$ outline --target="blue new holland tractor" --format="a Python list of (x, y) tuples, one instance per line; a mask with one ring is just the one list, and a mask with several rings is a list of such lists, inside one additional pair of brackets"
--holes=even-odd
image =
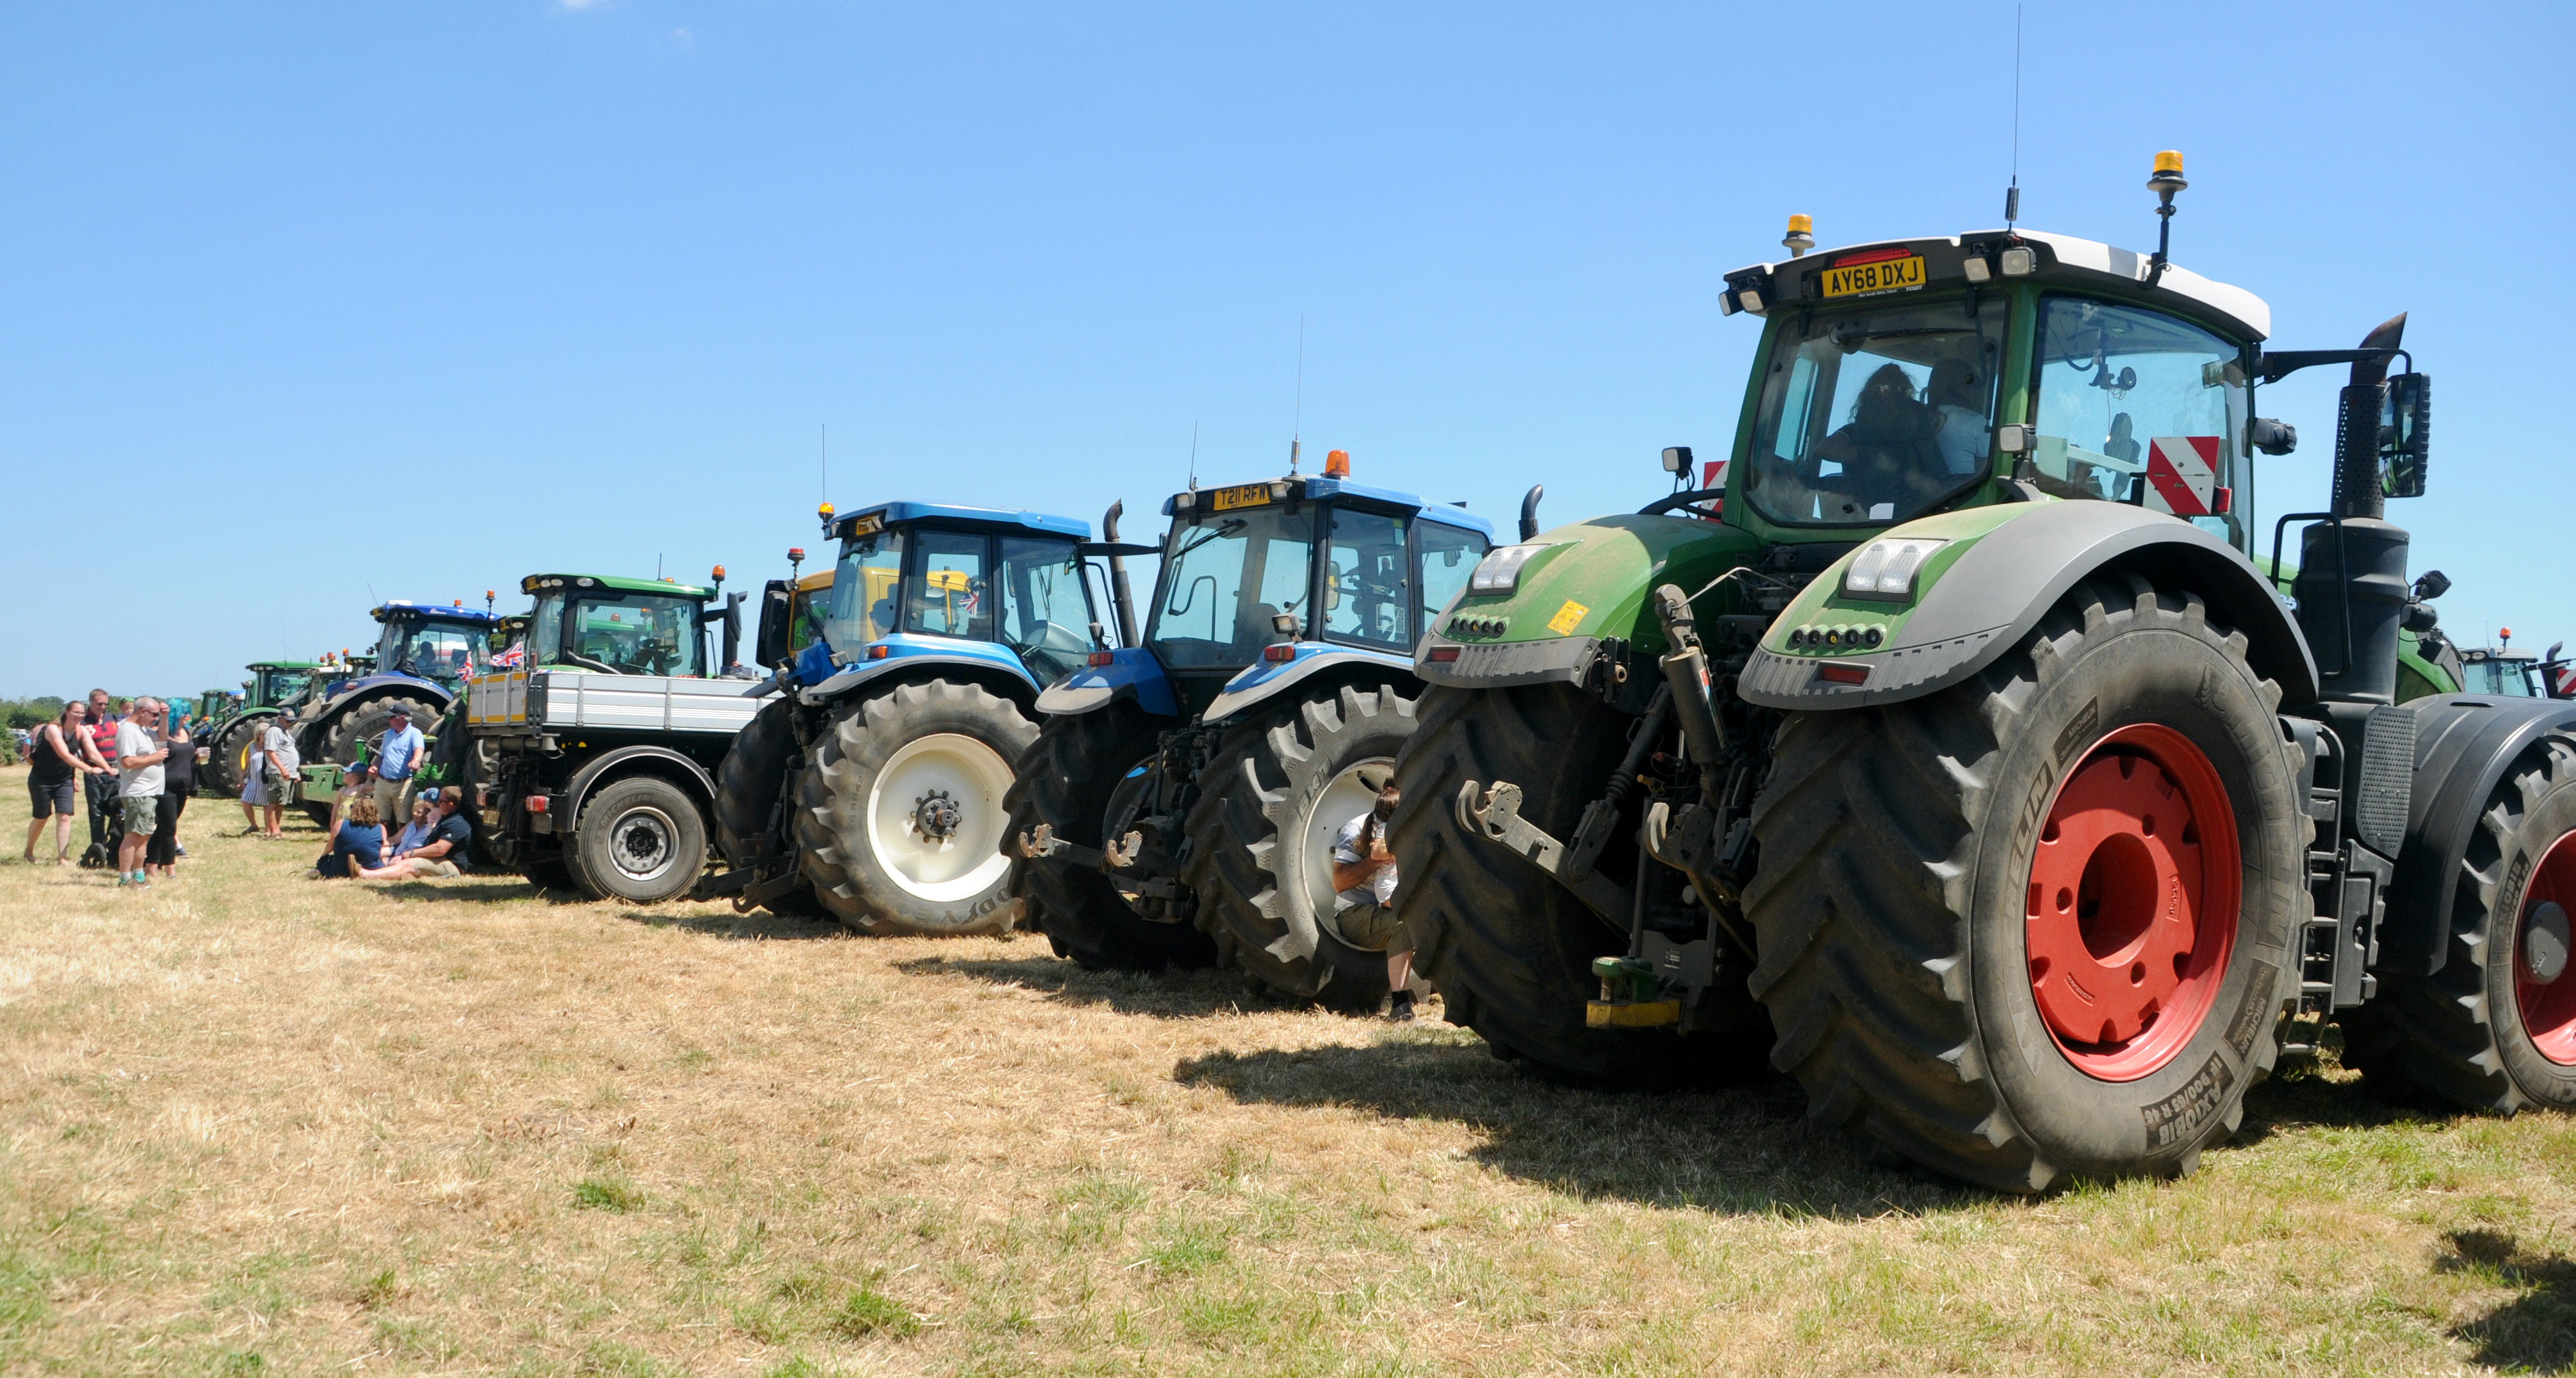
[(759, 692), (772, 698), (732, 744), (719, 772), (715, 811), (719, 842), (732, 868), (700, 886), (701, 896), (732, 895), (737, 908), (827, 914), (861, 933), (969, 934), (1005, 931), (1020, 915), (1005, 889), (1005, 800), (1019, 756), (1037, 734), (1040, 691), (1083, 664), (1101, 636), (1085, 574), (1090, 525), (1076, 518), (957, 505), (894, 500), (836, 516), (828, 504), (820, 515), (841, 551), (827, 586), (811, 578), (774, 583), (764, 604), (756, 655), (772, 673)]
[[(1012, 890), (1060, 953), (1088, 967), (1137, 970), (1221, 963), (1237, 966), (1278, 993), (1342, 1008), (1371, 1008), (1386, 992), (1385, 957), (1339, 931), (1330, 876), (1335, 832), (1373, 804), (1413, 726), (1422, 685), (1409, 662), (1414, 643), (1464, 587), (1491, 542), (1491, 524), (1464, 511), (1349, 481), (1347, 455), (1334, 451), (1323, 474), (1183, 492), (1163, 504), (1171, 525), (1161, 547), (1107, 544), (1121, 645), (1094, 650), (1083, 667), (1037, 699), (1047, 719), (1021, 764), (1011, 799)], [(1149, 622), (1140, 641), (1122, 559), (1143, 552), (1162, 556)]]
[[(390, 600), (370, 611), (383, 628), (369, 664), (353, 677), (329, 680), (311, 689), (293, 715), (299, 753), (307, 764), (344, 767), (358, 760), (363, 748), (370, 756), (397, 709), (408, 713), (414, 727), (432, 734), (468, 679), (487, 668), (490, 632), (499, 619), (490, 609)], [(307, 805), (317, 817), (328, 816), (327, 798)]]

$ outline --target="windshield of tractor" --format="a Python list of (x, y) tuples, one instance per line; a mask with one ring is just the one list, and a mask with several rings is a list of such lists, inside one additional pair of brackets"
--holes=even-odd
[(1091, 610), (1074, 541), (1003, 535), (999, 540), (1000, 638), (1014, 650), (1042, 684), (1051, 684), (1083, 664), (1090, 647)]
[(899, 528), (853, 538), (845, 544), (824, 608), (824, 638), (835, 649), (855, 649), (892, 633), (895, 621), (894, 599), (900, 576), (904, 550), (903, 529)]
[(2531, 684), (2528, 670), (2534, 661), (2473, 655), (2465, 658), (2462, 667), (2463, 691), (2474, 694), (2526, 697), (2540, 697)]
[(481, 671), (487, 658), (487, 634), (480, 629), (451, 623), (433, 623), (399, 615), (386, 622), (376, 649), (376, 667), (380, 672), (403, 673), (452, 684)]
[(1763, 516), (1785, 525), (1827, 526), (1899, 522), (1927, 512), (1981, 481), (1990, 471), (1991, 425), (2007, 310), (2002, 300), (1987, 299), (1971, 314), (1966, 301), (1925, 303), (1787, 320), (1778, 328), (1764, 382), (1744, 491)]
[(300, 695), (313, 677), (310, 670), (258, 670), (257, 706), (274, 706), (282, 704)]
[(596, 588), (546, 591), (533, 612), (530, 647), (535, 665), (560, 665), (618, 674), (700, 677), (705, 674), (698, 599)]
[(1416, 538), (1421, 554), (1419, 620), (1413, 634), (1416, 640), (1431, 629), (1440, 615), (1466, 590), (1475, 567), (1481, 561), (1490, 543), (1479, 533), (1435, 522), (1423, 522), (1416, 524)]
[(2044, 299), (2039, 340), (2037, 424), (2031, 456), (2042, 489), (2058, 496), (2136, 503), (2183, 517), (2242, 548), (2240, 517), (2220, 490), (2235, 488), (2248, 402), (2240, 348), (2197, 326), (2149, 309), (2068, 297)]
[(1356, 643), (1392, 650), (1407, 650), (1416, 638), (1408, 624), (1407, 523), (1401, 518), (1335, 506), (1330, 511), (1326, 559), (1327, 577), (1323, 587), (1323, 639)]
[(1307, 621), (1315, 520), (1313, 509), (1276, 505), (1208, 516), (1174, 526), (1147, 637), (1157, 657), (1168, 667), (1239, 668), (1259, 658), (1262, 647), (1281, 639), (1271, 620), (1282, 613)]
[(987, 581), (987, 537), (982, 532), (923, 529), (913, 532), (916, 551), (913, 580), (906, 586), (902, 627), (907, 632), (991, 641), (991, 611)]

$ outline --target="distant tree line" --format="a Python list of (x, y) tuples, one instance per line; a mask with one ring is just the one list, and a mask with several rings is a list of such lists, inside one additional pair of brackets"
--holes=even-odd
[[(66, 700), (56, 696), (39, 696), (25, 699), (0, 699), (0, 725), (10, 729), (32, 729), (56, 719), (64, 708)], [(14, 731), (0, 732), (0, 764), (17, 764), (20, 758)]]

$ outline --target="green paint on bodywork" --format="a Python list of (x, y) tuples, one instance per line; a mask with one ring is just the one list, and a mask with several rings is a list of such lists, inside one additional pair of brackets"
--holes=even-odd
[[(1648, 602), (1651, 589), (1661, 582), (1675, 582), (1692, 592), (1727, 570), (1747, 564), (1760, 549), (1756, 538), (1744, 531), (1705, 520), (1664, 516), (1616, 515), (1571, 524), (1544, 533), (1531, 543), (1550, 546), (1523, 566), (1512, 594), (1465, 594), (1438, 626), (1440, 635), (1471, 644), (1531, 642), (1574, 636), (1629, 638), (1639, 649), (1659, 653), (1665, 642)], [(1468, 633), (1452, 629), (1460, 617), (1505, 619), (1501, 634)], [(1732, 583), (1702, 600), (1729, 611), (1741, 603)]]
[(1880, 629), (1880, 647), (1895, 643), (1923, 595), (1976, 543), (2008, 523), (2058, 500), (2043, 499), (2033, 502), (1992, 505), (1939, 513), (1887, 529), (1879, 539), (1928, 538), (1948, 542), (1926, 559), (1915, 579), (1915, 597), (1906, 600), (1854, 598), (1843, 591), (1844, 574), (1864, 546), (1853, 549), (1803, 589), (1769, 628), (1762, 642), (1764, 649), (1783, 656), (1825, 658), (1877, 649), (1862, 642), (1836, 646), (1790, 646), (1787, 636), (1800, 628)]
[(539, 592), (530, 586), (530, 580), (564, 579), (572, 591), (583, 591), (577, 581), (588, 578), (591, 588), (622, 592), (688, 597), (704, 602), (717, 597), (716, 589), (662, 580), (609, 576), (545, 573), (527, 576), (522, 582), (523, 592)]

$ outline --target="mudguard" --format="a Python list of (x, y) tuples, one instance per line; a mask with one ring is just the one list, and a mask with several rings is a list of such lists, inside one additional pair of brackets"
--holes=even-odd
[(1170, 682), (1160, 663), (1144, 647), (1113, 648), (1107, 665), (1087, 665), (1042, 691), (1036, 702), (1042, 714), (1073, 715), (1095, 711), (1122, 700), (1134, 699), (1146, 712), (1164, 717), (1179, 717), (1180, 710)]
[(702, 810), (711, 808), (716, 785), (703, 767), (685, 755), (664, 747), (648, 745), (635, 745), (608, 751), (586, 764), (572, 776), (558, 797), (565, 801), (565, 807), (556, 825), (559, 833), (570, 833), (578, 828), (581, 809), (593, 787), (605, 774), (618, 765), (644, 758), (677, 764), (697, 786), (697, 800)]
[(2518, 759), (2540, 742), (2554, 737), (2576, 747), (2576, 702), (2444, 694), (2412, 702), (2416, 746), (2407, 825), (2381, 929), (2377, 972), (2421, 976), (2435, 974), (2445, 964), (2454, 903), (2486, 800)]
[[(2027, 638), (2050, 608), (2081, 580), (2104, 571), (2128, 571), (2201, 596), (2214, 616), (2246, 635), (2251, 668), (2280, 685), (2285, 710), (2313, 703), (2318, 683), (2313, 658), (2294, 617), (2251, 562), (2227, 542), (2178, 518), (2117, 502), (2041, 500), (1943, 513), (1892, 528), (1880, 538), (1929, 537), (1947, 542), (1924, 561), (1912, 600), (1864, 599), (1845, 593), (1842, 580), (1859, 550), (1846, 554), (1805, 588), (1769, 628), (1739, 679), (1738, 693), (1749, 702), (1781, 710), (1816, 711), (1900, 702), (1939, 692), (1967, 679)], [(1839, 645), (1812, 644), (1831, 630)], [(1793, 647), (1791, 633), (1815, 633)]]
[(1414, 649), (1414, 672), (1428, 683), (1475, 688), (1497, 688), (1549, 682), (1581, 683), (1588, 677), (1605, 640), (1623, 640), (1639, 652), (1659, 653), (1665, 640), (1648, 598), (1654, 586), (1670, 580), (1694, 591), (1729, 568), (1751, 563), (1760, 548), (1751, 534), (1699, 518), (1621, 514), (1554, 528), (1526, 543), (1546, 547), (1522, 566), (1514, 591), (1502, 594), (1465, 593), (1439, 618)]
[(996, 643), (947, 638), (895, 634), (870, 643), (860, 651), (832, 655), (833, 673), (799, 690), (799, 702), (815, 706), (848, 696), (890, 672), (914, 673), (935, 666), (963, 666), (987, 673), (1000, 672), (1026, 686), (1033, 696), (1040, 688), (1016, 654)]
[(1378, 677), (1418, 695), (1411, 661), (1395, 654), (1312, 642), (1295, 643), (1295, 657), (1288, 662), (1259, 661), (1230, 679), (1202, 715), (1202, 722), (1213, 724), (1254, 707), (1319, 674), (1333, 671), (1356, 672), (1360, 678)]

